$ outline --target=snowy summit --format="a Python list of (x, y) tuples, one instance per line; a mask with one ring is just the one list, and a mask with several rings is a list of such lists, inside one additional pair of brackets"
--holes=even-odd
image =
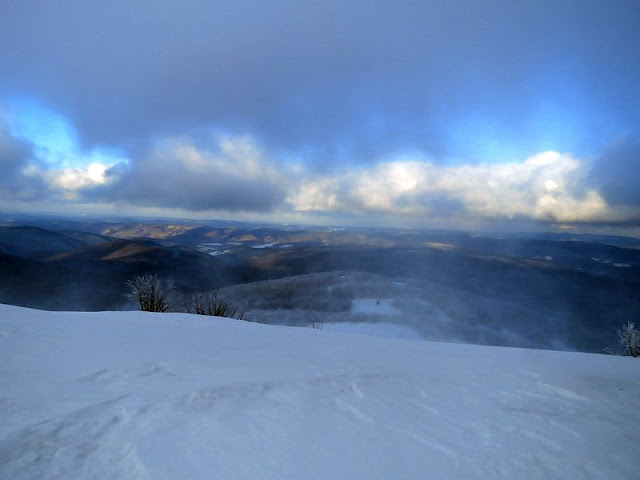
[(637, 479), (640, 444), (637, 416), (640, 411), (640, 362), (631, 358), (577, 353), (476, 346), (378, 338), (299, 328), (267, 326), (234, 320), (191, 315), (132, 312), (77, 313), (50, 312), (0, 305), (0, 406), (0, 477), (4, 479), (296, 479), (608, 479)]

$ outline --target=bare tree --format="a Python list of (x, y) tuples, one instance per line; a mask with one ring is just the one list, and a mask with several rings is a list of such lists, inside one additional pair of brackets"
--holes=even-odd
[(161, 279), (156, 275), (146, 274), (136, 276), (127, 282), (127, 286), (129, 289), (129, 297), (135, 300), (139, 303), (141, 310), (153, 312), (164, 312), (171, 308), (170, 302), (173, 291), (173, 282), (165, 279)]
[(636, 357), (640, 355), (640, 330), (636, 329), (634, 323), (628, 322), (622, 329), (618, 331), (619, 340), (621, 345), (628, 351), (631, 356)]

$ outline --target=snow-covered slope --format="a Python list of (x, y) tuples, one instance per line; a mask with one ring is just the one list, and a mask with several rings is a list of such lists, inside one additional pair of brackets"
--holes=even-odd
[(267, 326), (232, 320), (182, 314), (45, 312), (0, 305), (0, 478), (7, 479), (369, 479), (637, 479), (640, 448), (640, 359), (586, 354), (446, 344), (331, 333), (310, 329)]

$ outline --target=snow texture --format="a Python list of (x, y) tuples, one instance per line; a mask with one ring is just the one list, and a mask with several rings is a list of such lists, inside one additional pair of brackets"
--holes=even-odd
[(640, 362), (628, 357), (386, 339), (299, 328), (268, 326), (227, 319), (181, 314), (130, 312), (81, 313), (47, 312), (0, 305), (0, 479), (23, 479), (355, 479), (638, 479), (640, 388)]

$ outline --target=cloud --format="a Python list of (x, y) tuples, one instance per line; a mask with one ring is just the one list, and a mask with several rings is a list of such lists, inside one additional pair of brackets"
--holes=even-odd
[(185, 214), (250, 212), (274, 218), (299, 215), (301, 220), (320, 214), (334, 218), (363, 218), (372, 223), (378, 215), (422, 224), (453, 222), (462, 227), (475, 221), (500, 222), (526, 219), (545, 222), (586, 223), (634, 223), (640, 215), (640, 199), (638, 195), (638, 143), (627, 139), (607, 151), (590, 170), (588, 162), (573, 155), (547, 151), (531, 156), (520, 162), (442, 164), (418, 151), (369, 165), (348, 165), (324, 173), (305, 164), (289, 165), (248, 135), (238, 136), (221, 133), (197, 136), (175, 136), (156, 140), (146, 151), (138, 150), (138, 155), (130, 158), (107, 156), (95, 151), (70, 150), (74, 157), (88, 159), (85, 165), (67, 166), (63, 163), (51, 164), (37, 157), (46, 145), (35, 150), (28, 141), (16, 139), (4, 123), (0, 123), (0, 194), (3, 198), (31, 202), (55, 202), (69, 205), (68, 209), (114, 204), (129, 208), (181, 211)]
[(345, 174), (311, 179), (301, 185), (299, 189), (289, 196), (288, 202), (295, 210), (305, 212), (347, 212), (378, 213), (411, 216), (422, 216), (425, 220), (449, 218), (467, 219), (474, 218), (493, 220), (524, 218), (549, 222), (595, 222), (607, 220), (613, 213), (598, 191), (584, 186), (584, 178), (587, 173), (586, 164), (570, 155), (549, 151), (532, 156), (520, 163), (491, 164), (487, 163), (443, 166), (423, 161), (393, 161), (381, 163), (373, 167), (351, 171)]
[(4, 202), (65, 205), (67, 211), (106, 207), (111, 204), (135, 210), (179, 211), (188, 216), (209, 213), (238, 214), (250, 213), (272, 218), (296, 218), (301, 221), (320, 215), (330, 218), (373, 223), (381, 216), (412, 224), (453, 223), (462, 228), (477, 221), (504, 223), (523, 219), (541, 222), (637, 224), (640, 213), (638, 165), (640, 147), (636, 137), (624, 137), (592, 164), (576, 155), (546, 151), (517, 162), (441, 163), (418, 151), (368, 165), (348, 164), (325, 172), (305, 163), (286, 162), (249, 135), (237, 136), (226, 133), (202, 133), (198, 136), (171, 136), (155, 140), (146, 150), (138, 149), (136, 155), (126, 158), (94, 150), (81, 151), (71, 144), (66, 153), (74, 162), (49, 162), (38, 156), (50, 153), (46, 144), (35, 146), (27, 140), (17, 138), (0, 116), (0, 197)]
[(6, 201), (15, 199), (29, 201), (40, 199), (47, 195), (48, 191), (47, 183), (38, 175), (34, 174), (39, 165), (33, 153), (33, 148), (28, 142), (19, 140), (13, 137), (0, 110), (0, 199)]
[(270, 162), (248, 137), (219, 137), (214, 145), (199, 146), (190, 139), (183, 137), (163, 140), (157, 143), (149, 153), (130, 162), (122, 162), (105, 171), (99, 171), (101, 184), (84, 189), (82, 193), (84, 199), (102, 202), (118, 202), (135, 206), (175, 208), (180, 208), (195, 212), (207, 210), (269, 212), (277, 209), (283, 202), (287, 182), (285, 175)]
[(17, 140), (11, 135), (7, 126), (3, 121), (2, 116), (0, 116), (0, 178), (6, 179), (9, 176), (15, 175), (27, 162), (31, 155), (31, 150), (28, 144)]
[(39, 172), (42, 176), (49, 184), (51, 188), (61, 193), (63, 199), (68, 200), (76, 200), (81, 197), (80, 192), (81, 190), (93, 188), (100, 185), (105, 185), (111, 181), (106, 174), (111, 165), (99, 163), (90, 163), (87, 167), (83, 168), (77, 167), (71, 167), (59, 169), (52, 169), (47, 171)]
[(51, 151), (46, 146), (34, 144), (28, 140), (20, 138), (13, 134), (4, 118), (0, 114), (0, 197), (6, 201), (16, 201), (32, 203), (43, 201), (58, 201), (75, 200), (79, 198), (78, 191), (93, 186), (107, 183), (106, 172), (112, 165), (94, 161), (83, 167), (66, 167), (60, 164), (54, 164), (50, 163)]
[[(3, 199), (42, 205), (46, 202), (67, 205), (66, 210), (96, 208), (118, 205), (134, 211), (170, 211), (197, 216), (205, 213), (238, 214), (251, 213), (273, 219), (286, 218), (304, 221), (321, 214), (327, 218), (373, 223), (382, 216), (396, 223), (455, 225), (460, 228), (479, 222), (499, 224), (524, 220), (555, 223), (612, 223), (635, 224), (640, 216), (640, 199), (638, 195), (638, 143), (627, 139), (616, 144), (590, 168), (590, 163), (574, 155), (548, 151), (539, 153), (519, 162), (441, 164), (417, 151), (369, 165), (347, 165), (324, 173), (305, 164), (287, 164), (251, 137), (217, 133), (199, 137), (175, 136), (157, 140), (145, 151), (139, 150), (137, 156), (125, 159), (89, 151), (84, 155), (89, 161), (85, 166), (72, 166), (42, 162), (32, 144), (14, 137), (4, 123), (0, 123), (0, 195)], [(82, 157), (83, 152), (72, 149), (73, 156)]]
[(589, 177), (589, 183), (598, 189), (610, 204), (621, 206), (626, 206), (640, 210), (640, 134), (626, 136), (619, 139), (601, 155), (597, 159)]
[[(49, 148), (48, 144), (36, 145), (27, 140), (17, 139), (0, 115), (0, 198), (17, 205), (41, 205), (45, 202), (69, 205), (67, 209), (81, 211), (91, 205), (102, 208), (111, 203), (132, 207), (150, 207), (181, 210), (186, 214), (212, 210), (222, 212), (273, 212), (282, 206), (288, 182), (286, 169), (269, 160), (251, 138), (217, 135), (214, 141), (200, 143), (189, 137), (172, 137), (157, 141), (149, 151), (131, 159), (108, 155), (98, 150), (82, 151), (72, 144), (64, 151), (60, 162), (49, 162), (52, 150), (59, 157), (57, 150)], [(82, 166), (81, 158), (87, 160)]]
[[(252, 135), (271, 150), (304, 152), (309, 162), (365, 162), (401, 148), (415, 148), (442, 156), (471, 155), (496, 141), (521, 147), (517, 154), (549, 148), (568, 150), (639, 121), (640, 60), (634, 47), (640, 43), (636, 0), (574, 3), (561, 1), (421, 2), (327, 0), (318, 2), (243, 0), (235, 2), (184, 2), (161, 0), (152, 2), (67, 0), (63, 8), (49, 1), (1, 2), (0, 7), (0, 95), (31, 95), (72, 120), (85, 146), (106, 145), (121, 147), (212, 126)], [(490, 125), (481, 138), (468, 141), (479, 125)], [(561, 139), (551, 135), (560, 129), (568, 133)]]

